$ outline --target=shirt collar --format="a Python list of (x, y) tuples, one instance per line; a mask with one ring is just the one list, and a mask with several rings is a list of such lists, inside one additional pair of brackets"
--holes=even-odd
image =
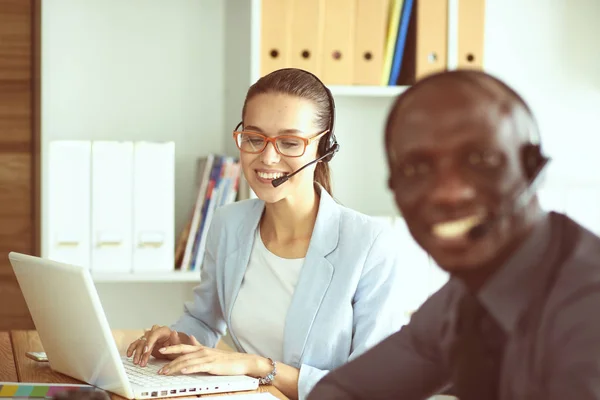
[(549, 243), (551, 234), (549, 216), (545, 211), (534, 227), (532, 232), (522, 245), (516, 251), (479, 291), (478, 297), (483, 305), (502, 327), (506, 333), (512, 333), (521, 314), (528, 308), (532, 294), (532, 289), (539, 278), (535, 273), (535, 266), (540, 264)]

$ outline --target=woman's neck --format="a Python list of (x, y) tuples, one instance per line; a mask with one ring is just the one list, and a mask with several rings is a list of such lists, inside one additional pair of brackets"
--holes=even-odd
[(261, 222), (261, 236), (268, 241), (286, 242), (311, 238), (318, 211), (319, 205), (319, 197), (314, 189), (309, 195), (301, 199), (295, 198), (287, 198), (276, 203), (266, 204), (264, 213)]

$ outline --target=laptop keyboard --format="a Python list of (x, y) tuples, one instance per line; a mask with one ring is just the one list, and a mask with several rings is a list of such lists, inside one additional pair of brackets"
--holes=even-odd
[(158, 387), (178, 385), (196, 385), (204, 380), (199, 376), (177, 375), (171, 376), (159, 375), (157, 372), (165, 363), (154, 362), (150, 361), (144, 368), (134, 364), (132, 360), (126, 357), (122, 357), (123, 364), (127, 375), (130, 382), (145, 387)]

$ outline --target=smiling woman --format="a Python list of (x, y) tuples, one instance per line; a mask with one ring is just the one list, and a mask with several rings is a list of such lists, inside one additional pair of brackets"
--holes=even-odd
[[(335, 112), (334, 101), (328, 89), (314, 75), (295, 69), (283, 69), (264, 77), (251, 87), (247, 94), (242, 113), (243, 120), (241, 125), (243, 129), (236, 137), (236, 142), (241, 151), (242, 165), (247, 176), (246, 166), (257, 159), (256, 155), (260, 154), (261, 161), (267, 165), (277, 161), (277, 156), (281, 156), (289, 171), (272, 171), (264, 169), (255, 173), (287, 175), (320, 156), (325, 155), (337, 145), (334, 133), (334, 122)], [(278, 195), (284, 197), (291, 194), (291, 190), (312, 187), (312, 182), (316, 181), (331, 195), (330, 169), (327, 162), (331, 160), (331, 156), (320, 162), (307, 168), (288, 185), (280, 190)], [(259, 148), (248, 146), (244, 139), (257, 139), (256, 133), (260, 135)], [(261, 189), (260, 185), (253, 185), (251, 173), (249, 183), (259, 198), (262, 198), (256, 191)], [(264, 177), (262, 183), (269, 185), (271, 179)], [(273, 145), (269, 151), (265, 151), (270, 141)]]
[[(299, 69), (282, 69), (265, 76), (249, 88), (242, 112), (242, 121), (233, 132), (245, 177), (258, 198), (230, 204), (216, 209), (209, 229), (200, 285), (195, 290), (195, 302), (186, 305), (184, 315), (171, 327), (156, 327), (130, 345), (128, 356), (134, 356), (134, 363), (144, 366), (150, 356), (170, 359), (160, 373), (169, 374), (204, 372), (220, 375), (245, 374), (259, 378), (262, 384), (274, 384), (285, 396), (304, 399), (316, 382), (331, 370), (354, 358), (399, 329), (404, 317), (398, 304), (400, 278), (397, 253), (390, 227), (338, 204), (332, 198), (328, 163), (339, 149), (334, 132), (334, 100), (328, 89), (315, 75)], [(214, 348), (218, 340), (227, 330), (238, 352), (223, 352)]]

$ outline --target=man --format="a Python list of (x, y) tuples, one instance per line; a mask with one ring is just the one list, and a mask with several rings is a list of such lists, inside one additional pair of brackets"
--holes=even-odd
[(413, 237), (451, 277), (448, 283), (424, 303), (403, 328), (363, 355), (325, 376), (308, 397), (312, 400), (349, 399), (384, 399), (421, 400), (437, 393), (451, 393), (463, 400), (521, 399), (576, 400), (600, 399), (600, 320), (596, 313), (600, 308), (600, 239), (565, 216), (554, 212), (546, 213), (540, 209), (535, 190), (547, 161), (540, 151), (536, 122), (525, 102), (504, 83), (482, 72), (470, 71), (450, 71), (423, 78), (398, 98), (387, 120), (386, 139), (390, 176), (389, 184), (399, 208)]

